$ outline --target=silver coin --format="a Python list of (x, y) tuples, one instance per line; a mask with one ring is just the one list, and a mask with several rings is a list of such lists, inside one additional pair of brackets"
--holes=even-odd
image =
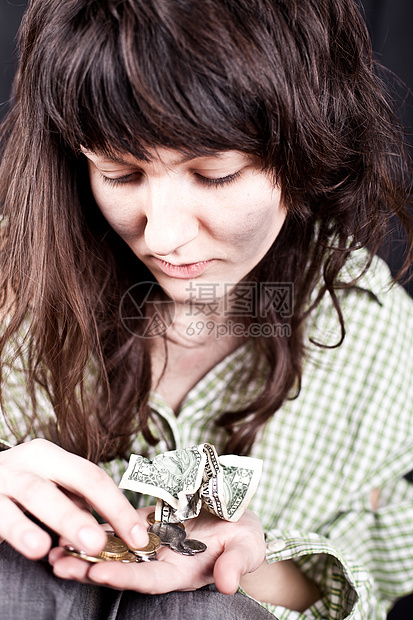
[(142, 556), (136, 555), (137, 561), (140, 562), (144, 562), (157, 561), (157, 556), (155, 552), (153, 555), (148, 555)]
[(171, 523), (161, 522), (156, 522), (148, 527), (148, 531), (153, 533), (157, 535), (160, 539), (162, 544), (165, 545), (175, 544), (180, 541), (185, 539), (185, 532), (179, 525)]
[(142, 553), (135, 549), (130, 549), (131, 552), (135, 554), (135, 555), (138, 559), (143, 560), (149, 559), (156, 558), (156, 550), (153, 551), (149, 553)]
[(183, 541), (179, 541), (170, 545), (171, 550), (183, 555), (191, 556), (202, 552), (206, 550), (207, 546), (200, 541), (193, 539), (186, 539)]
[(170, 544), (170, 548), (171, 550), (181, 555), (192, 556), (196, 554), (189, 548), (185, 548), (182, 543), (182, 542), (178, 541), (180, 542)]
[(190, 550), (194, 554), (203, 552), (207, 549), (207, 545), (201, 541), (194, 539), (185, 539), (180, 543), (183, 548)]

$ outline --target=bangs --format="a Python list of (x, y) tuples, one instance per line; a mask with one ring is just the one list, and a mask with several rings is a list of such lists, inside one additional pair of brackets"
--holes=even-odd
[[(170, 0), (140, 0), (85, 2), (56, 0), (54, 12), (49, 10), (49, 24), (43, 28), (33, 45), (40, 51), (32, 54), (39, 66), (33, 75), (39, 76), (37, 91), (44, 120), (75, 153), (81, 146), (104, 153), (127, 152), (141, 159), (148, 158), (146, 147), (162, 146), (196, 154), (234, 149), (262, 156), (267, 141), (262, 101), (259, 96), (259, 87), (251, 77), (257, 62), (251, 63), (252, 49), (256, 44), (247, 30), (235, 40), (224, 26), (234, 20), (234, 14), (229, 15), (226, 3), (209, 2), (195, 3)], [(240, 20), (251, 19), (251, 15), (239, 15)], [(243, 2), (237, 3), (241, 14)]]

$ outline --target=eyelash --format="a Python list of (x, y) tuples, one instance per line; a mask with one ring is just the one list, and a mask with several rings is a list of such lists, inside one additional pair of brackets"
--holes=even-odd
[(116, 186), (126, 184), (135, 180), (138, 180), (137, 174), (141, 177), (140, 173), (132, 173), (130, 174), (115, 178), (105, 176), (104, 174), (100, 173), (100, 175), (104, 182), (108, 183), (109, 185)]
[(221, 187), (225, 185), (229, 184), (237, 180), (241, 174), (241, 170), (234, 173), (223, 177), (213, 178), (205, 177), (199, 174), (196, 175), (199, 182), (203, 185), (210, 187)]
[[(196, 176), (197, 180), (203, 185), (209, 187), (214, 187), (218, 188), (231, 183), (237, 180), (241, 174), (241, 170), (234, 173), (223, 177), (213, 178), (205, 177), (197, 173)], [(104, 181), (110, 185), (117, 186), (129, 183), (139, 179), (135, 177), (137, 174), (142, 175), (139, 173), (133, 173), (119, 177), (115, 178), (105, 176), (101, 172), (101, 176)]]

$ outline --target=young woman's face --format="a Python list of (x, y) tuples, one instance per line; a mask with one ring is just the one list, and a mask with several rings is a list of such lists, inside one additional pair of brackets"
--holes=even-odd
[(153, 150), (151, 162), (139, 161), (128, 155), (122, 155), (116, 160), (85, 150), (88, 161), (91, 186), (97, 204), (110, 225), (150, 270), (164, 290), (177, 302), (187, 301), (196, 286), (212, 285), (217, 298), (228, 292), (228, 285), (234, 285), (243, 279), (265, 255), (279, 233), (286, 215), (280, 200), (280, 189), (274, 186), (269, 176), (246, 154), (236, 151), (227, 151), (204, 157), (186, 157), (177, 151), (166, 149)]

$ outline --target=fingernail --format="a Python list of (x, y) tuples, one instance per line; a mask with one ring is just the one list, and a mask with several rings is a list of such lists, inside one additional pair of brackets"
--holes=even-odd
[(101, 584), (107, 583), (107, 579), (106, 578), (99, 575), (95, 576), (90, 570), (90, 573), (88, 573), (88, 579), (94, 582), (99, 583), (103, 583)]
[(131, 531), (131, 535), (135, 548), (139, 549), (142, 548), (148, 544), (148, 535), (145, 531), (141, 525), (135, 525)]
[(26, 532), (22, 537), (22, 540), (25, 546), (34, 551), (35, 550), (40, 546), (41, 542), (41, 541), (37, 533), (29, 531), (30, 532)]
[(103, 538), (103, 532), (98, 531), (94, 528), (90, 527), (84, 527), (79, 530), (78, 535), (78, 539), (81, 544), (82, 550), (88, 551), (95, 552), (102, 548), (104, 543)]
[(55, 548), (51, 550), (48, 555), (48, 561), (51, 566), (53, 566), (56, 560), (56, 559), (59, 555), (59, 550), (56, 548)]

